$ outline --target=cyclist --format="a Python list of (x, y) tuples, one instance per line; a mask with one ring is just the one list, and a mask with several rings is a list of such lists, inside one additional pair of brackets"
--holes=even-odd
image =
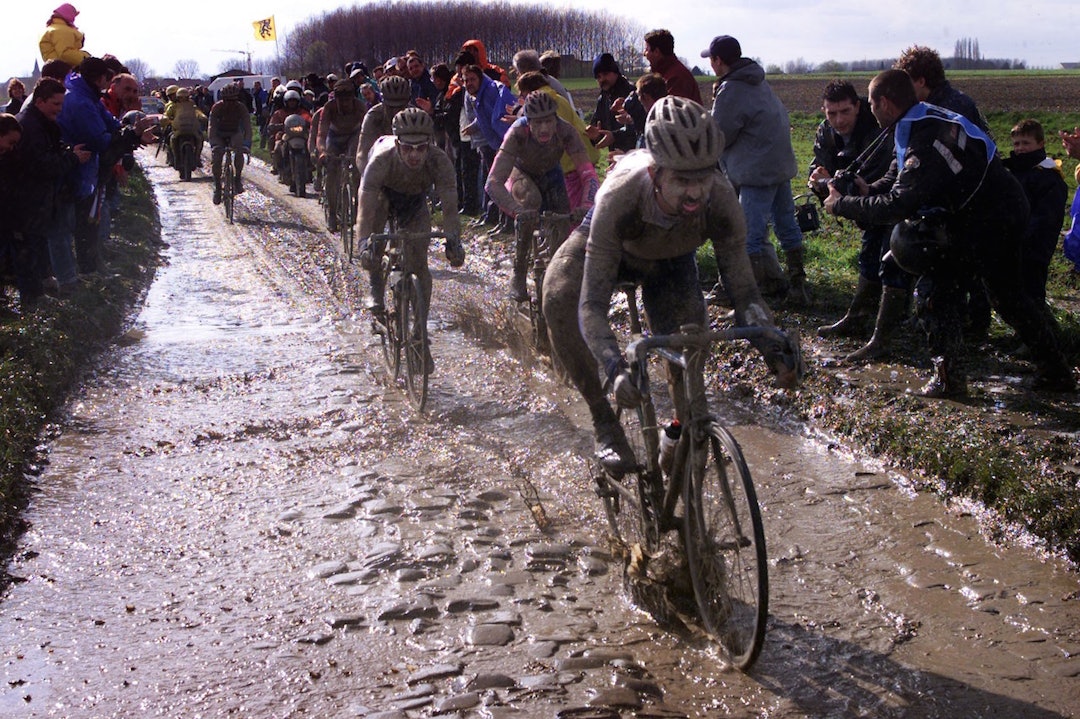
[(161, 122), (162, 127), (170, 128), (171, 157), (178, 157), (181, 142), (184, 137), (192, 137), (195, 141), (195, 150), (196, 166), (200, 164), (200, 158), (204, 143), (203, 128), (207, 122), (207, 117), (197, 107), (190, 97), (190, 91), (186, 88), (178, 88), (175, 94), (175, 99), (166, 110)]
[[(725, 287), (730, 289), (737, 324), (772, 326), (771, 313), (757, 288), (745, 249), (745, 220), (734, 190), (717, 168), (723, 139), (709, 113), (698, 102), (671, 96), (660, 99), (649, 112), (645, 129), (646, 149), (628, 152), (609, 173), (592, 209), (555, 255), (548, 268), (543, 289), (543, 306), (553, 352), (588, 403), (594, 425), (597, 458), (609, 472), (626, 472), (636, 467), (636, 460), (605, 394), (598, 373), (598, 361), (620, 404), (633, 404), (638, 392), (628, 380), (627, 363), (608, 321), (611, 296), (619, 281), (639, 282), (650, 327), (655, 334), (672, 333), (685, 323), (707, 324), (706, 307), (699, 283), (695, 254), (698, 246), (711, 239)], [(783, 387), (794, 385), (796, 372), (784, 370), (783, 355), (770, 347), (765, 358)], [(680, 370), (670, 367), (669, 383), (678, 418), (687, 417)]]
[[(431, 231), (431, 218), (427, 197), (432, 185), (444, 208), (457, 207), (456, 180), (453, 165), (445, 153), (433, 143), (434, 126), (430, 115), (418, 108), (407, 108), (393, 117), (392, 136), (379, 138), (372, 147), (368, 164), (363, 173), (359, 195), (358, 221), (359, 255), (362, 267), (369, 272), (371, 294), (368, 307), (376, 317), (382, 317), (384, 290), (380, 269), (382, 248), (370, 242), (371, 233), (382, 231), (390, 217), (396, 219), (398, 230), (407, 233), (426, 233)], [(444, 213), (445, 253), (452, 267), (459, 267), (464, 263), (465, 252), (460, 239), (460, 222), (457, 212)], [(425, 305), (430, 305), (431, 277), (427, 263), (428, 245), (427, 240), (407, 245), (407, 264), (415, 269), (422, 285)], [(434, 368), (430, 352), (426, 350), (426, 360), (429, 374)]]
[(329, 231), (337, 232), (337, 208), (340, 166), (337, 162), (327, 163), (328, 156), (341, 156), (347, 152), (346, 157), (354, 157), (357, 149), (362, 122), (366, 112), (366, 104), (357, 97), (355, 84), (351, 80), (341, 79), (334, 84), (332, 97), (321, 110), (321, 118), (318, 125), (316, 146), (320, 164), (325, 166), (327, 174), (325, 180), (326, 191), (325, 196), (329, 211), (330, 222)]
[(235, 185), (234, 189), (237, 194), (243, 192), (241, 175), (244, 164), (244, 151), (250, 151), (253, 136), (250, 118), (246, 108), (240, 98), (240, 86), (231, 83), (221, 89), (221, 99), (212, 106), (209, 116), (208, 138), (212, 149), (212, 171), (214, 179), (213, 201), (216, 205), (222, 202), (222, 188), (221, 184), (222, 162), (226, 147), (230, 146), (234, 149)]
[[(556, 101), (552, 96), (541, 91), (532, 91), (524, 99), (523, 116), (515, 121), (504, 137), (486, 181), (485, 190), (504, 212), (515, 217), (515, 254), (510, 289), (511, 299), (520, 302), (527, 300), (526, 280), (528, 256), (533, 234), (537, 227), (538, 213), (543, 210), (564, 214), (571, 212), (561, 162), (564, 152), (570, 156), (576, 169), (587, 184), (584, 207), (591, 207), (599, 186), (599, 180), (580, 136), (573, 126), (558, 117)], [(555, 235), (560, 245), (570, 228), (566, 223)], [(558, 245), (542, 249), (549, 257), (557, 249)]]
[(363, 173), (372, 147), (379, 137), (392, 134), (392, 121), (395, 115), (409, 104), (411, 97), (411, 84), (406, 78), (396, 75), (391, 75), (383, 78), (379, 85), (382, 102), (370, 108), (363, 119), (355, 163), (359, 173)]

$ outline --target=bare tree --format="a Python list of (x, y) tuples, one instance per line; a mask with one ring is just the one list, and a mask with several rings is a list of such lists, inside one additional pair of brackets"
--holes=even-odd
[(183, 59), (177, 61), (174, 67), (174, 73), (178, 79), (193, 79), (198, 77), (200, 73), (198, 62), (193, 59)]
[(154, 75), (154, 71), (152, 70), (147, 62), (139, 58), (133, 58), (124, 62), (130, 73), (135, 76), (138, 81), (142, 82)]

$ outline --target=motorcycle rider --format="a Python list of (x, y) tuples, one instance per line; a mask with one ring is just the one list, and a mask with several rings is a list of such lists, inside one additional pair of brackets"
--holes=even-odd
[[(382, 231), (390, 217), (396, 218), (399, 231), (406, 233), (426, 233), (431, 231), (431, 217), (427, 198), (432, 185), (444, 208), (457, 208), (456, 178), (453, 164), (442, 149), (433, 143), (434, 125), (429, 114), (418, 108), (407, 108), (394, 116), (392, 135), (379, 138), (373, 146), (361, 180), (357, 226), (361, 266), (369, 272), (370, 288), (369, 310), (379, 319), (384, 315), (384, 288), (380, 267), (383, 248), (370, 241), (371, 234)], [(464, 263), (465, 252), (460, 239), (459, 213), (447, 211), (444, 215), (445, 253), (452, 267), (459, 267)], [(428, 266), (428, 242), (424, 240), (407, 245), (408, 264), (416, 270), (422, 286), (425, 303), (429, 305), (431, 293), (431, 276)], [(433, 370), (433, 361), (429, 352), (425, 352), (429, 373)]]
[(235, 84), (230, 84), (221, 89), (221, 99), (212, 107), (209, 117), (208, 137), (212, 150), (212, 169), (214, 180), (214, 189), (213, 200), (214, 204), (220, 204), (222, 200), (222, 188), (221, 184), (222, 162), (226, 147), (230, 146), (234, 149), (235, 185), (235, 194), (243, 192), (241, 177), (244, 164), (244, 151), (250, 151), (252, 143), (252, 129), (249, 115), (246, 108), (240, 99), (240, 87)]
[(275, 139), (272, 154), (273, 165), (280, 182), (287, 184), (291, 184), (291, 174), (288, 170), (288, 146), (284, 139), (284, 132), (286, 128), (286, 120), (291, 116), (296, 115), (302, 118), (309, 127), (312, 120), (312, 114), (303, 106), (300, 94), (297, 90), (287, 90), (282, 97), (282, 107), (274, 111), (267, 124), (267, 131)]
[(200, 164), (200, 158), (204, 143), (203, 128), (209, 119), (196, 106), (192, 100), (188, 88), (178, 88), (175, 95), (175, 99), (168, 107), (161, 121), (161, 125), (170, 129), (171, 158), (179, 157), (179, 151), (182, 140), (186, 137), (192, 137), (195, 142), (195, 153), (196, 167)]

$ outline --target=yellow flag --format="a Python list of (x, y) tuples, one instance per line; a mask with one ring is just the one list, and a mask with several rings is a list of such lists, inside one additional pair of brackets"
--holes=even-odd
[(265, 19), (256, 21), (252, 23), (254, 28), (255, 39), (261, 41), (272, 41), (276, 40), (276, 33), (274, 20), (274, 16)]

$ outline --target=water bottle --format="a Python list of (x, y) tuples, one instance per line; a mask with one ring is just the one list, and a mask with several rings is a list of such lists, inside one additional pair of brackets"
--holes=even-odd
[(670, 474), (674, 458), (675, 448), (681, 435), (681, 425), (677, 419), (673, 419), (660, 433), (659, 444), (659, 463), (662, 470), (665, 474)]

